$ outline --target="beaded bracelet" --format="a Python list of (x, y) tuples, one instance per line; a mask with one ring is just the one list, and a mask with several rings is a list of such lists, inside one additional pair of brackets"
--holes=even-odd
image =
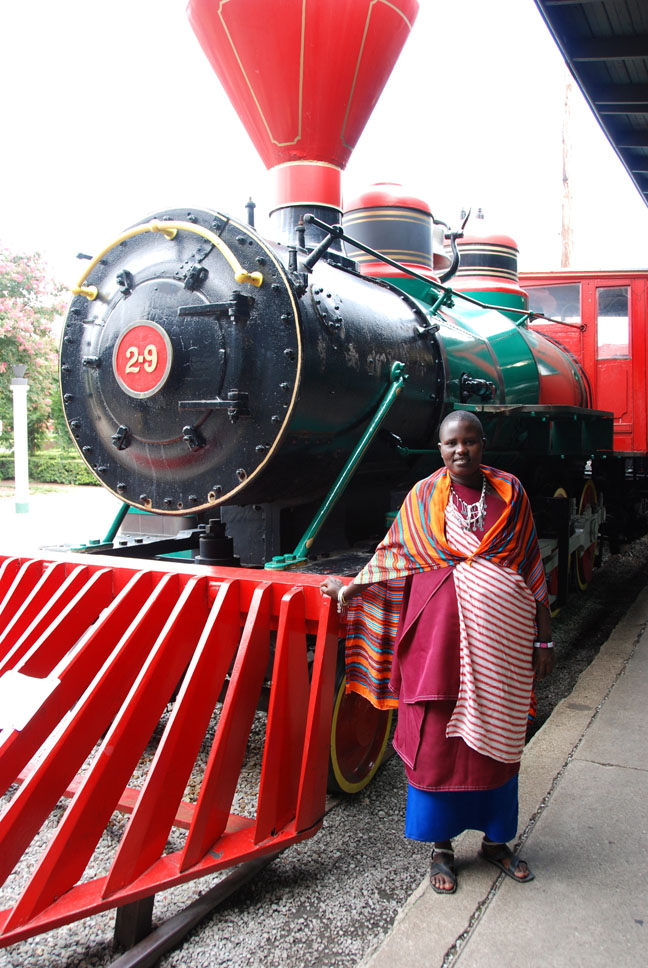
[(535, 648), (550, 649), (554, 647), (554, 642), (552, 641), (545, 642), (539, 641), (535, 641), (533, 644)]
[(337, 609), (338, 613), (342, 613), (348, 607), (348, 603), (344, 599), (344, 592), (347, 586), (343, 585), (338, 589), (337, 602)]

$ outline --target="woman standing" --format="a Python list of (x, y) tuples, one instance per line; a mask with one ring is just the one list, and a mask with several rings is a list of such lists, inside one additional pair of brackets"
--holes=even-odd
[(339, 609), (348, 609), (346, 654), (348, 691), (359, 692), (379, 708), (400, 707), (393, 746), (404, 761), (408, 784), (405, 836), (433, 843), (430, 879), (434, 891), (451, 894), (456, 890), (457, 876), (451, 839), (467, 828), (484, 831), (481, 855), (521, 884), (534, 879), (530, 869), (506, 845), (517, 832), (519, 762), (523, 750), (533, 677), (544, 678), (553, 668), (550, 616), (545, 578), (528, 499), (516, 477), (483, 464), (484, 428), (474, 413), (456, 410), (441, 423), (438, 437), (444, 468), (415, 485), (371, 561), (348, 586), (330, 577), (320, 585), (322, 593), (337, 598)]

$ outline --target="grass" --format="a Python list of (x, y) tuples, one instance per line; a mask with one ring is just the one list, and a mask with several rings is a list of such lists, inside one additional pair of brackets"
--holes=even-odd
[[(29, 482), (29, 494), (41, 494), (66, 491), (73, 487), (84, 485), (77, 485), (33, 482)], [(0, 483), (0, 498), (4, 498), (13, 497), (15, 493), (15, 485), (13, 480), (2, 480)]]

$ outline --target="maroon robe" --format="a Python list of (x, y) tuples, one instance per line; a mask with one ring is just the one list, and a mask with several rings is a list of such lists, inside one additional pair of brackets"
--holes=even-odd
[[(459, 646), (460, 632), (458, 609), (452, 567), (416, 573), (407, 578), (394, 656), (390, 689), (399, 696), (398, 720), (393, 747), (403, 760), (410, 784), (422, 790), (449, 791), (492, 789), (502, 785), (519, 771), (519, 763), (502, 763), (473, 750), (460, 738), (446, 738), (446, 728), (458, 697), (460, 680)], [(499, 496), (489, 491), (486, 496), (484, 531), (490, 530), (506, 506)], [(478, 501), (481, 491), (459, 485), (453, 485), (458, 496), (467, 503)]]

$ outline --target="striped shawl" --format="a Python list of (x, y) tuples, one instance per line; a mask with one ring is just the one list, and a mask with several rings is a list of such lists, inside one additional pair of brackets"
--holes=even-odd
[(445, 467), (417, 483), (407, 496), (392, 526), (371, 560), (355, 578), (354, 583), (369, 586), (349, 604), (346, 643), (347, 691), (361, 694), (379, 709), (395, 708), (399, 701), (389, 690), (392, 660), (404, 585), (406, 576), (425, 570), (455, 566), (479, 556), (512, 569), (521, 575), (538, 602), (548, 605), (547, 587), (529, 501), (518, 479), (509, 473), (481, 464), (482, 472), (493, 489), (505, 502), (507, 508), (484, 536), (474, 554), (464, 554), (450, 547), (445, 538), (445, 511), (450, 491), (450, 475)]

